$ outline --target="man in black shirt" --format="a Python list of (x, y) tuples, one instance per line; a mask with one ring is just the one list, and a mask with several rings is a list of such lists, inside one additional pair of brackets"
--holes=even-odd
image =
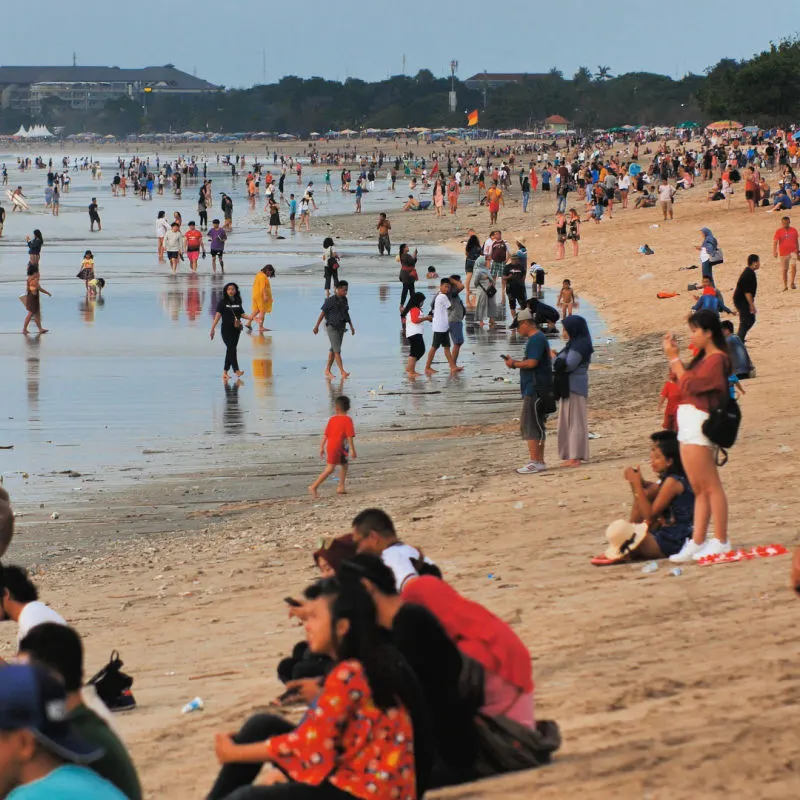
[(324, 319), (330, 343), (329, 356), (324, 374), (326, 378), (333, 378), (331, 368), (335, 360), (340, 372), (341, 379), (349, 377), (349, 373), (344, 370), (341, 354), (342, 341), (348, 324), (351, 330), (351, 335), (355, 335), (355, 330), (349, 315), (349, 306), (347, 298), (348, 288), (348, 281), (340, 281), (334, 292), (333, 296), (326, 298), (313, 331), (317, 336), (321, 324)]
[(88, 205), (88, 210), (90, 221), (90, 231), (94, 232), (94, 225), (97, 224), (98, 228), (98, 232), (102, 230), (101, 222), (98, 210), (98, 205), (95, 197), (93, 197), (89, 206)]
[(525, 282), (526, 278), (525, 271), (525, 267), (518, 256), (514, 255), (505, 266), (503, 272), (505, 292), (508, 298), (510, 309), (513, 315), (518, 302), (520, 308), (524, 308), (527, 298)]
[(744, 342), (747, 334), (756, 322), (756, 315), (755, 298), (757, 291), (757, 277), (756, 272), (760, 267), (760, 259), (758, 255), (752, 253), (748, 258), (748, 264), (739, 277), (733, 296), (734, 305), (739, 315), (740, 321), (737, 333), (740, 340)]

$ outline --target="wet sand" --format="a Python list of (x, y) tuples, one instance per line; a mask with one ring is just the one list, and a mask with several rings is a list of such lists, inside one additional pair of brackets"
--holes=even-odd
[[(214, 776), (213, 731), (232, 729), (279, 692), (274, 665), (302, 633), (287, 621), (281, 599), (315, 577), (309, 554), (320, 534), (344, 532), (354, 513), (368, 505), (383, 505), (394, 517), (404, 540), (425, 546), (457, 588), (511, 621), (534, 657), (538, 715), (560, 721), (565, 746), (550, 768), (443, 792), (442, 797), (564, 798), (585, 794), (605, 798), (787, 797), (797, 792), (795, 713), (800, 684), (790, 637), (798, 603), (789, 590), (787, 557), (724, 566), (686, 567), (680, 577), (641, 574), (641, 565), (597, 570), (587, 560), (603, 548), (603, 529), (613, 518), (625, 515), (631, 494), (620, 476), (626, 464), (647, 464), (648, 434), (661, 424), (656, 400), (667, 369), (659, 351), (662, 331), (673, 328), (685, 343), (685, 316), (692, 301), (684, 289), (697, 273), (678, 271), (694, 262), (701, 225), (712, 227), (726, 253), (727, 265), (717, 272), (727, 298), (748, 252), (762, 252), (757, 324), (748, 340), (759, 378), (746, 384), (743, 433), (722, 476), (731, 501), (731, 537), (736, 546), (796, 542), (796, 432), (786, 402), (799, 390), (787, 326), (798, 319), (796, 294), (780, 294), (776, 263), (767, 258), (776, 215), (747, 215), (740, 195), (731, 212), (705, 202), (702, 186), (676, 204), (676, 221), (664, 226), (655, 210), (619, 212), (599, 226), (584, 225), (581, 257), (552, 261), (553, 227), (531, 229), (546, 201), (526, 220), (513, 200), (501, 216), (502, 225), (540, 243), (550, 285), (567, 276), (608, 322), (614, 342), (597, 354), (591, 375), (589, 427), (602, 437), (592, 442), (592, 462), (584, 467), (524, 477), (513, 472), (525, 455), (513, 422), (518, 402), (515, 385), (505, 385), (507, 420), (500, 425), (477, 408), (464, 414), (458, 427), (382, 433), (391, 454), (361, 465), (346, 497), (336, 497), (329, 485), (318, 504), (298, 495), (276, 501), (263, 497), (264, 473), (199, 480), (194, 490), (166, 479), (107, 500), (103, 517), (92, 504), (67, 527), (52, 522), (23, 528), (8, 556), (29, 563), (46, 542), (38, 580), (47, 599), (84, 633), (91, 669), (117, 646), (135, 678), (140, 710), (119, 721), (140, 768), (148, 797), (202, 797)], [(422, 215), (398, 216), (397, 238), (442, 240), (463, 236), (463, 225)], [(368, 234), (367, 222), (346, 217), (336, 225), (349, 239)], [(179, 714), (181, 704), (199, 693), (207, 711), (186, 718)], [(682, 290), (678, 299), (656, 300), (659, 289)], [(646, 240), (656, 252), (648, 258), (635, 252)], [(7, 653), (13, 640), (13, 625), (3, 629)], [(548, 460), (554, 461), (555, 435), (547, 441)], [(255, 495), (234, 497), (233, 485)], [(189, 678), (232, 670), (226, 677)]]

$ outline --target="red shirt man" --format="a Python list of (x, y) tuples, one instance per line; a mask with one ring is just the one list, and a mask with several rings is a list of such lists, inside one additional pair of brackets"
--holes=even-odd
[(773, 239), (773, 257), (780, 258), (785, 292), (789, 287), (789, 273), (791, 267), (791, 288), (796, 289), (797, 256), (800, 251), (800, 242), (797, 229), (791, 226), (789, 216), (784, 216), (781, 226), (776, 232)]
[(205, 257), (205, 249), (203, 233), (195, 228), (195, 224), (193, 221), (188, 223), (188, 229), (185, 235), (186, 248), (187, 256), (189, 260), (192, 271), (196, 271), (197, 267), (197, 263), (201, 249)]

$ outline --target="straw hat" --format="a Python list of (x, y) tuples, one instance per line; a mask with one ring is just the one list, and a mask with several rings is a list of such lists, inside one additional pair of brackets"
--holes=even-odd
[(629, 554), (641, 544), (647, 533), (647, 523), (635, 524), (619, 518), (613, 522), (607, 527), (605, 535), (609, 545), (604, 554), (608, 560), (618, 560)]

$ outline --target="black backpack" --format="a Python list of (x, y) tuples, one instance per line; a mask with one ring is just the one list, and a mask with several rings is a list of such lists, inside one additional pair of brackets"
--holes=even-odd
[(111, 654), (108, 664), (104, 667), (88, 681), (88, 685), (92, 685), (100, 698), (109, 708), (113, 708), (121, 694), (130, 689), (133, 683), (133, 678), (121, 670), (123, 663), (120, 658), (118, 651), (114, 650)]

